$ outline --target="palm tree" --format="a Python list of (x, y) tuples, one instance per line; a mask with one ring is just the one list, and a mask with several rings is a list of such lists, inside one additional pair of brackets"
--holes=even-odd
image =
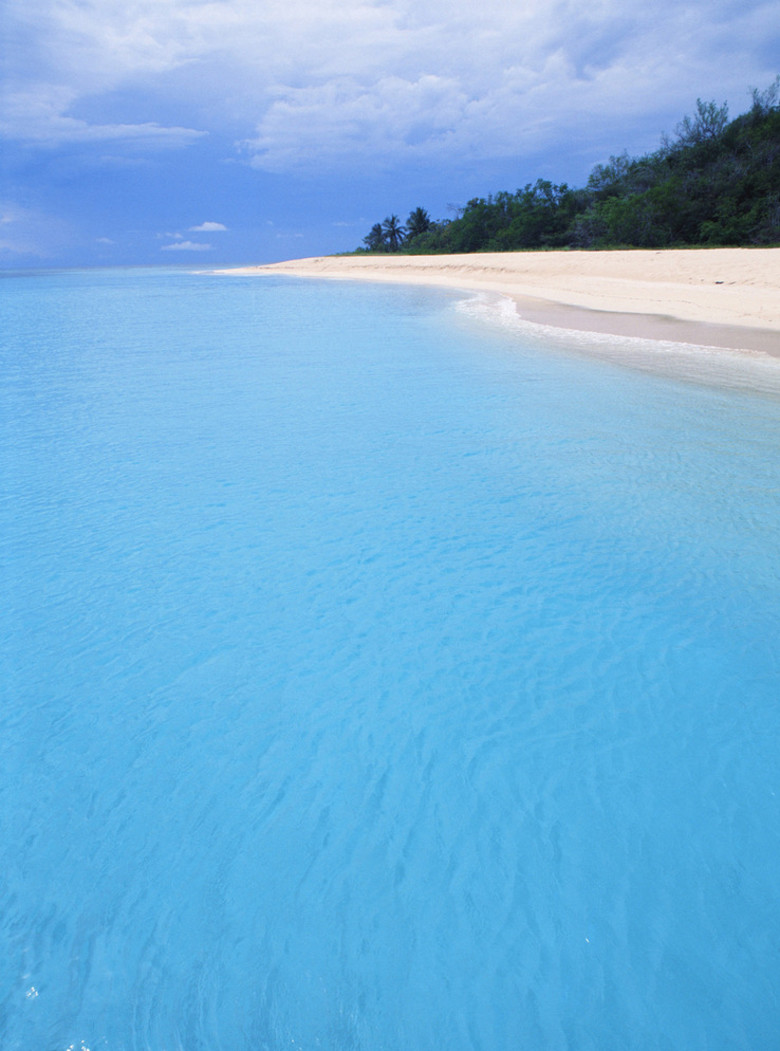
[(429, 214), (423, 207), (418, 207), (410, 213), (406, 223), (406, 234), (408, 238), (413, 238), (426, 232), (431, 227), (431, 220)]
[(404, 232), (397, 215), (391, 215), (384, 220), (382, 226), (385, 241), (388, 248), (392, 251), (397, 251), (403, 240)]
[(369, 234), (364, 237), (363, 241), (368, 251), (380, 251), (385, 245), (385, 236), (381, 222), (373, 225)]

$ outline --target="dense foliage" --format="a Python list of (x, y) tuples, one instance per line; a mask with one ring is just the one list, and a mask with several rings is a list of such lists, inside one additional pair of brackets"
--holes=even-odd
[(729, 122), (727, 106), (698, 100), (696, 114), (679, 122), (673, 139), (664, 138), (657, 152), (634, 159), (624, 153), (595, 168), (582, 190), (540, 179), (513, 193), (505, 192), (469, 201), (454, 220), (433, 222), (423, 208), (415, 209), (403, 227), (395, 214), (373, 227), (360, 252), (456, 253), (568, 247), (599, 248), (618, 246), (655, 247), (705, 245), (763, 245), (780, 243), (780, 76), (765, 92), (754, 91), (750, 110)]

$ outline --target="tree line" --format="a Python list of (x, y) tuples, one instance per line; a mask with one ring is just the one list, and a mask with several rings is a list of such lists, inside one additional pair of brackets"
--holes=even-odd
[(518, 190), (471, 199), (454, 219), (434, 221), (422, 206), (413, 210), (404, 225), (394, 213), (372, 227), (358, 252), (449, 253), (555, 248), (578, 248), (767, 245), (780, 243), (780, 75), (766, 91), (753, 90), (750, 110), (730, 121), (727, 105), (697, 100), (696, 113), (678, 123), (673, 137), (664, 136), (658, 151), (636, 158), (624, 153), (593, 169), (584, 188), (575, 188), (541, 179)]

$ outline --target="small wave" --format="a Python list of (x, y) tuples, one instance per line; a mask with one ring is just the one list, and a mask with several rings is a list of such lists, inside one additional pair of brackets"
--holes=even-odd
[(601, 359), (621, 366), (664, 375), (676, 379), (705, 385), (744, 390), (780, 398), (780, 359), (759, 351), (744, 349), (731, 349), (715, 346), (559, 327), (530, 320), (524, 317), (512, 298), (498, 293), (476, 293), (467, 299), (457, 301), (455, 308), (460, 314), (522, 336), (541, 349), (568, 352)]

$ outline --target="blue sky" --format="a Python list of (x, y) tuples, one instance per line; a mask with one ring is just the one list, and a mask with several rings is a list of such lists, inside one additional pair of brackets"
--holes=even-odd
[(583, 185), (592, 166), (615, 153), (650, 151), (701, 98), (728, 102), (732, 116), (748, 108), (750, 87), (766, 88), (778, 73), (780, 30), (776, 0), (590, 0), (273, 0), (1, 0), (2, 56), (0, 267), (79, 265), (259, 262), (352, 249), (376, 220), (423, 205), (436, 218), (445, 218), (470, 198), (543, 178)]

